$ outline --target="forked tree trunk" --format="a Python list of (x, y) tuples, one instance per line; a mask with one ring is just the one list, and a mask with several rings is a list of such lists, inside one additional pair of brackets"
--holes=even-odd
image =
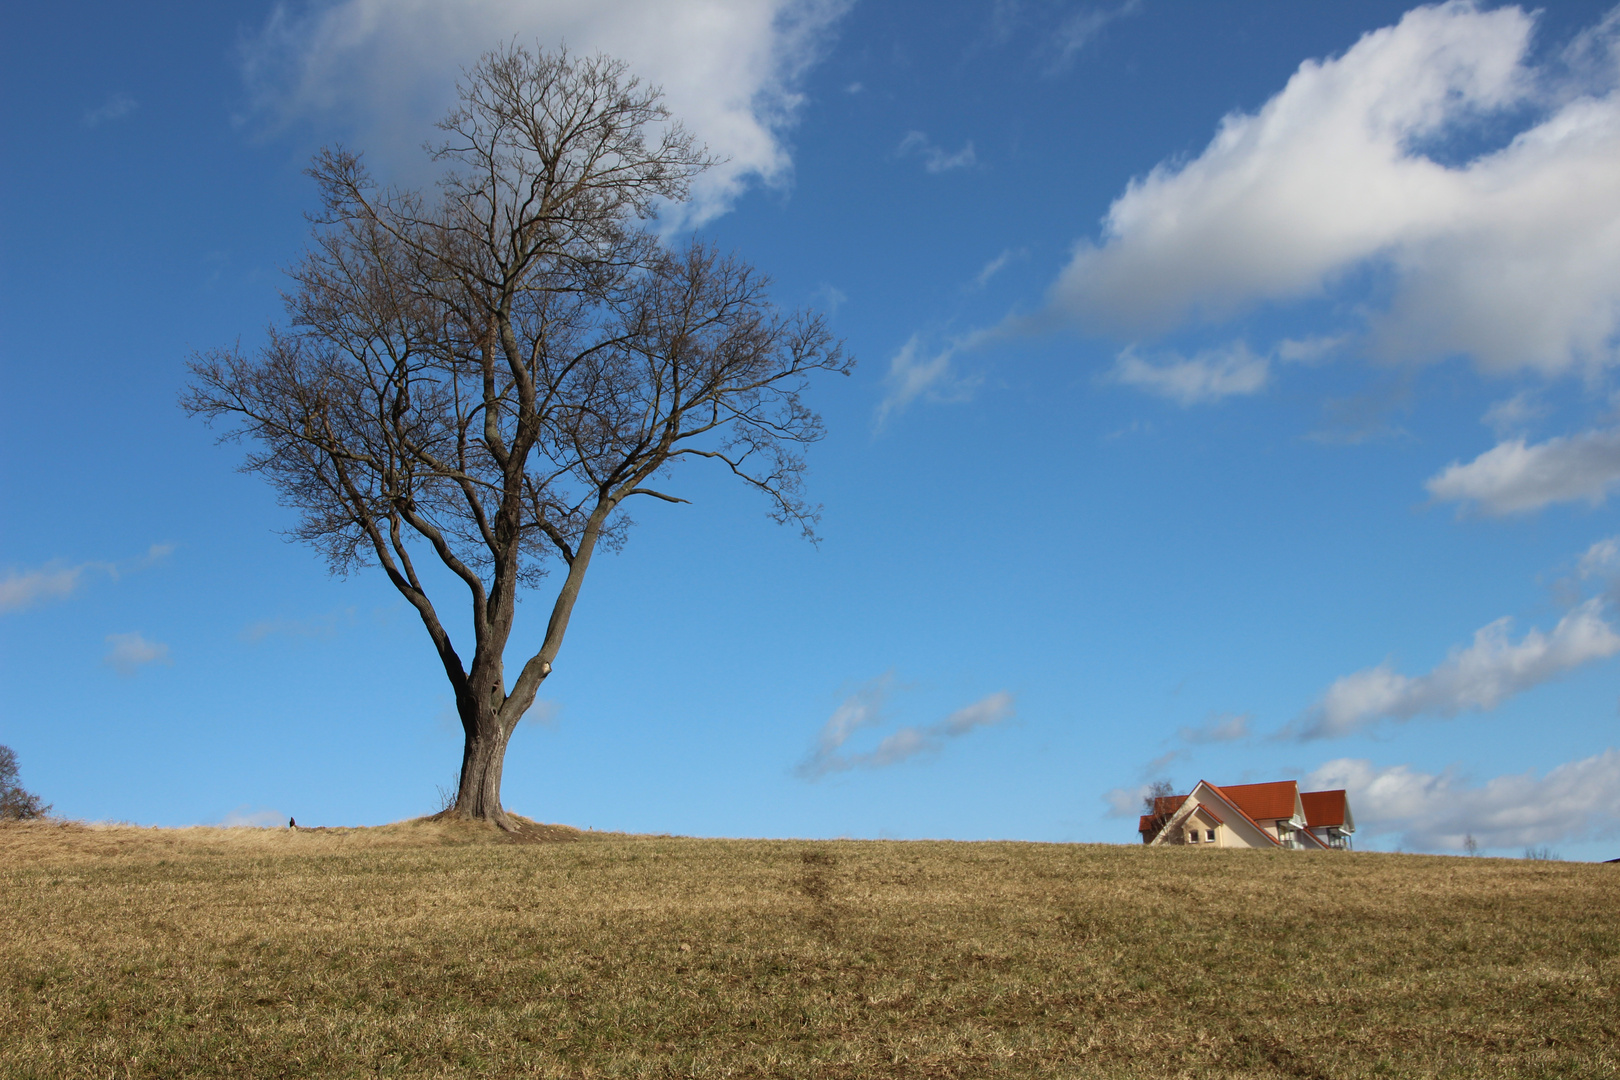
[(513, 826), (501, 805), (501, 783), (504, 758), (511, 732), (503, 730), (500, 722), (492, 717), (484, 717), (474, 725), (465, 725), (464, 754), (454, 812), (459, 816), (492, 823), (509, 831)]
[[(504, 674), (498, 662), (490, 666), (476, 656), (467, 681), (474, 689), (459, 702), (464, 733), (464, 752), (457, 796), (453, 811), (456, 816), (493, 823), (509, 833), (519, 830), (501, 806), (501, 785), (504, 756), (513, 730), (534, 701), (536, 689), (551, 674), (551, 663), (561, 645), (604, 522), (617, 504), (617, 498), (597, 504), (569, 563), (569, 571), (554, 602), (545, 642), (538, 654), (530, 659), (509, 695), (502, 692)], [(489, 640), (482, 644), (498, 658), (503, 652), (511, 627), (510, 618), (495, 620)], [(478, 695), (481, 686), (488, 696), (481, 699)], [(644, 477), (638, 475), (628, 487)]]

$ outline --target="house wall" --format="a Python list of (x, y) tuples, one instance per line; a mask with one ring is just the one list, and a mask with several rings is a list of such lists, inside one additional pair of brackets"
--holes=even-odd
[[(1188, 817), (1179, 827), (1181, 832), (1180, 842), (1184, 844), (1192, 844), (1186, 833), (1197, 829), (1197, 844), (1191, 846), (1208, 847), (1222, 847), (1229, 846), (1230, 832), (1222, 823), (1199, 806)], [(1214, 830), (1216, 839), (1212, 842), (1207, 839), (1209, 830)]]

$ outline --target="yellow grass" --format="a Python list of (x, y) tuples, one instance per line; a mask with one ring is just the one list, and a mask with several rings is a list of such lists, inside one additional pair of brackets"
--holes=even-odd
[(0, 828), (0, 1077), (610, 1077), (1610, 1077), (1620, 1072), (1620, 867), (1479, 859), (1024, 844), (693, 840), (576, 834), (578, 842), (513, 844), (465, 825), (408, 823), (377, 829), (318, 832), (23, 825)]

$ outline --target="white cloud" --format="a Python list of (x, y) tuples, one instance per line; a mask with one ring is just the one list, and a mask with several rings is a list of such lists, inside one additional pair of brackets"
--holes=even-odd
[(90, 561), (71, 566), (55, 562), (34, 570), (9, 569), (0, 581), (0, 613), (24, 610), (42, 601), (65, 598), (71, 595), (85, 582), (87, 573), (105, 574), (115, 580), (123, 573), (145, 569), (173, 553), (174, 545), (159, 544), (150, 546), (145, 555), (117, 563)]
[(1489, 711), (1513, 696), (1588, 663), (1620, 653), (1620, 635), (1602, 618), (1603, 600), (1594, 598), (1579, 605), (1564, 615), (1549, 635), (1532, 628), (1517, 644), (1509, 638), (1511, 618), (1498, 619), (1477, 631), (1470, 646), (1453, 648), (1445, 660), (1427, 674), (1415, 677), (1398, 674), (1387, 662), (1337, 679), (1308, 713), (1283, 732), (1301, 739), (1339, 737), (1362, 730), (1385, 718), (1403, 721), (1425, 714), (1451, 717), (1462, 711)]
[(978, 343), (985, 335), (977, 334), (953, 343), (931, 356), (926, 355), (919, 336), (913, 334), (891, 359), (890, 368), (885, 378), (885, 396), (877, 407), (874, 426), (880, 430), (891, 414), (901, 411), (921, 396), (936, 402), (961, 401), (969, 397), (977, 384), (977, 380), (958, 377), (951, 360), (957, 353)]
[(120, 119), (130, 114), (138, 107), (138, 103), (126, 93), (122, 92), (111, 93), (102, 105), (83, 113), (82, 121), (86, 127), (94, 128), (104, 123)]
[(430, 125), (454, 102), (454, 79), (486, 51), (509, 42), (551, 48), (564, 43), (575, 53), (605, 52), (628, 63), (634, 73), (664, 89), (669, 109), (723, 162), (696, 183), (685, 224), (696, 224), (722, 213), (750, 182), (784, 183), (792, 165), (783, 137), (803, 105), (802, 78), (820, 55), (827, 34), (849, 5), (848, 0), (613, 0), (466, 0), (452, 5), (433, 0), (338, 0), (299, 10), (278, 3), (266, 25), (243, 45), (243, 73), (259, 113), (280, 123), (311, 118), (349, 128), (347, 140), (395, 168), (417, 166), (419, 145), (433, 134)]
[[(1303, 63), (1284, 89), (1255, 113), (1226, 116), (1208, 147), (1191, 162), (1162, 164), (1129, 185), (1107, 212), (1101, 244), (1082, 241), (1048, 297), (1053, 311), (1098, 329), (1134, 333), (1164, 329), (1190, 316), (1219, 320), (1257, 302), (1284, 301), (1321, 294), (1354, 269), (1375, 263), (1392, 271), (1392, 302), (1371, 314), (1370, 349), (1388, 358), (1425, 360), (1466, 353), (1489, 372), (1530, 369), (1548, 375), (1612, 364), (1620, 321), (1620, 104), (1613, 63), (1586, 66), (1583, 85), (1547, 90), (1555, 75), (1524, 63), (1535, 19), (1514, 6), (1483, 11), (1466, 2), (1454, 2), (1407, 12), (1398, 25), (1367, 34), (1341, 57)], [(1447, 164), (1423, 152), (1481, 117), (1528, 105), (1541, 105), (1540, 119), (1505, 146), (1461, 164)], [(1612, 19), (1588, 43), (1610, 57), (1620, 20)]]
[(842, 748), (859, 729), (880, 724), (884, 719), (883, 708), (895, 688), (892, 671), (866, 683), (844, 701), (825, 724), (810, 755), (797, 767), (798, 776), (814, 780), (831, 773), (858, 768), (879, 768), (942, 749), (946, 741), (967, 734), (975, 728), (999, 724), (1012, 716), (1014, 700), (1011, 692), (997, 692), (956, 711), (939, 722), (925, 727), (903, 726), (881, 740), (873, 750), (847, 754)]
[(1133, 818), (1143, 813), (1145, 796), (1151, 792), (1151, 785), (1145, 783), (1135, 787), (1109, 789), (1102, 797), (1109, 808), (1105, 815), (1110, 818)]
[(1481, 785), (1472, 785), (1453, 773), (1425, 774), (1403, 764), (1381, 768), (1364, 759), (1340, 759), (1327, 762), (1304, 779), (1306, 790), (1345, 788), (1355, 816), (1359, 834), (1368, 836), (1400, 834), (1403, 845), (1423, 850), (1461, 851), (1470, 835), (1484, 848), (1511, 849), (1620, 834), (1620, 752), (1611, 747), (1600, 755), (1558, 766), (1539, 779), (1531, 772), (1494, 777)]
[(1502, 442), (1465, 464), (1454, 462), (1426, 482), (1426, 488), (1436, 500), (1474, 503), (1490, 514), (1503, 515), (1537, 510), (1553, 503), (1583, 500), (1593, 505), (1601, 504), (1620, 477), (1620, 429), (1588, 431), (1528, 445), (1523, 437)]
[(244, 804), (227, 813), (217, 825), (222, 828), (275, 828), (284, 826), (289, 817), (276, 810), (270, 809), (250, 810), (248, 804)]
[(967, 141), (962, 148), (951, 154), (931, 142), (925, 133), (913, 130), (904, 135), (895, 152), (898, 157), (905, 157), (914, 154), (921, 156), (926, 171), (934, 174), (973, 166), (976, 162), (976, 156), (972, 140)]
[(0, 612), (21, 611), (43, 600), (64, 598), (70, 595), (79, 587), (85, 570), (100, 565), (88, 563), (70, 567), (53, 564), (39, 569), (28, 571), (9, 570), (4, 579), (0, 579)]
[(172, 665), (169, 646), (164, 643), (150, 641), (138, 632), (109, 634), (105, 639), (110, 648), (103, 660), (104, 664), (113, 668), (122, 676), (133, 677), (141, 667), (158, 663)]
[(1253, 395), (1264, 389), (1270, 379), (1270, 358), (1252, 353), (1241, 341), (1222, 348), (1204, 351), (1190, 358), (1171, 352), (1155, 360), (1144, 359), (1131, 347), (1121, 351), (1106, 379), (1174, 400), (1183, 407), (1217, 401), (1228, 397)]

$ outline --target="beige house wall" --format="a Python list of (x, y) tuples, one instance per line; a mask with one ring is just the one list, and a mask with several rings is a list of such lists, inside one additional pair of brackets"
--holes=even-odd
[[(1202, 846), (1223, 847), (1228, 846), (1229, 830), (1203, 807), (1199, 805), (1180, 826), (1183, 834), (1182, 841), (1192, 846)], [(1208, 838), (1211, 829), (1215, 835), (1215, 839), (1212, 843)], [(1196, 832), (1196, 842), (1186, 834)]]

